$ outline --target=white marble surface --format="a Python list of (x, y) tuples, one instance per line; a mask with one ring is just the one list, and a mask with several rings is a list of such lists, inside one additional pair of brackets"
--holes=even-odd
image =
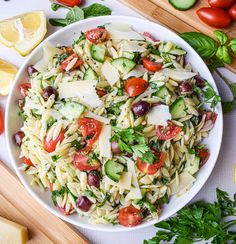
[[(215, 200), (215, 188), (219, 187), (231, 193), (232, 194), (236, 192), (234, 178), (234, 165), (236, 162), (236, 152), (235, 148), (236, 144), (236, 133), (235, 135), (236, 127), (236, 111), (224, 116), (224, 136), (221, 151), (215, 168), (212, 174), (206, 184), (200, 192), (194, 199), (194, 201), (198, 199)], [(127, 243), (131, 244), (142, 243), (143, 239), (151, 238), (155, 233), (155, 227), (149, 227), (141, 230), (122, 233), (109, 233), (93, 231), (79, 228), (82, 233), (93, 243), (100, 244), (120, 244)], [(47, 13), (47, 18), (54, 17), (59, 17), (63, 16), (64, 9), (54, 12), (50, 9), (50, 4), (48, 0), (14, 0), (6, 1), (0, 0), (0, 19), (2, 19), (25, 12), (35, 10), (43, 10)], [(113, 14), (115, 14), (142, 17), (115, 0), (103, 0), (105, 1), (83, 0), (88, 4), (95, 2), (100, 2), (105, 4), (113, 10)], [(0, 58), (8, 61), (18, 66), (18, 68), (25, 59), (13, 50), (0, 45)], [(11, 163), (8, 155), (6, 152), (6, 146), (4, 134), (0, 136), (0, 159), (6, 163), (7, 165), (11, 167)], [(229, 100), (230, 98), (227, 88), (218, 77), (214, 76), (222, 97)], [(225, 69), (220, 70), (229, 78), (236, 81), (236, 75)], [(6, 98), (0, 96), (0, 105), (4, 107), (6, 103)], [(49, 30), (47, 35), (48, 35), (57, 30), (49, 25)]]

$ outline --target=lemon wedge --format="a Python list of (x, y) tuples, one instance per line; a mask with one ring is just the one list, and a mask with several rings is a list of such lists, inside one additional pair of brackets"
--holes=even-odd
[(0, 59), (0, 95), (4, 95), (2, 96), (8, 95), (15, 77), (15, 75), (17, 72), (17, 68), (13, 65), (5, 61)]
[(30, 12), (20, 15), (4, 20), (0, 21), (0, 42), (4, 45), (8, 47), (12, 47), (16, 49), (23, 57), (30, 53), (31, 50), (41, 42), (45, 35), (47, 31), (47, 25), (45, 13), (42, 11), (36, 11), (34, 12)]

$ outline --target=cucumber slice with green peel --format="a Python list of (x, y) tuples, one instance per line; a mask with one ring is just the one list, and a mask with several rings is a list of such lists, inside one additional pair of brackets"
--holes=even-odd
[(196, 4), (197, 0), (169, 0), (169, 2), (174, 8), (178, 10), (183, 11), (190, 9)]
[(93, 69), (89, 68), (85, 71), (83, 78), (83, 80), (98, 80), (98, 77), (96, 73)]
[(105, 174), (112, 180), (116, 182), (119, 182), (121, 175), (124, 169), (124, 166), (123, 165), (112, 160), (108, 160), (105, 164), (104, 166), (105, 170)]
[(106, 49), (102, 46), (97, 45), (93, 44), (92, 43), (90, 50), (91, 55), (93, 59), (97, 61), (102, 63), (104, 62), (105, 58)]
[(186, 106), (183, 98), (178, 98), (170, 107), (170, 112), (172, 116), (172, 119), (178, 119), (182, 118), (186, 116)]
[(131, 60), (133, 60), (135, 56), (135, 54), (130, 52), (123, 52), (122, 56)]
[(65, 117), (69, 120), (72, 121), (80, 117), (80, 115), (84, 112), (85, 108), (83, 105), (77, 102), (66, 102), (66, 103), (60, 106), (58, 111)]
[(164, 85), (162, 86), (161, 86), (155, 94), (155, 96), (157, 96), (163, 99), (165, 99), (167, 95), (168, 96), (170, 94), (166, 86)]
[(133, 61), (127, 58), (123, 57), (115, 59), (111, 62), (112, 64), (112, 65), (116, 67), (116, 69), (120, 71), (121, 73), (126, 74), (130, 72), (136, 65), (137, 64)]
[(189, 168), (188, 172), (192, 175), (193, 175), (199, 170), (200, 162), (200, 158), (196, 156), (195, 157), (193, 163)]

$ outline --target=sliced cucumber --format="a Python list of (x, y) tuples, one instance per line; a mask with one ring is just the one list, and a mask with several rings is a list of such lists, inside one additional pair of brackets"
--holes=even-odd
[(91, 55), (93, 59), (99, 62), (103, 63), (105, 59), (105, 53), (106, 51), (104, 47), (102, 46), (92, 44), (90, 50)]
[(135, 54), (130, 52), (125, 51), (125, 53), (124, 51), (122, 56), (131, 60), (133, 60), (135, 56)]
[(105, 170), (105, 174), (112, 180), (116, 182), (119, 182), (119, 180), (124, 169), (124, 166), (123, 165), (112, 160), (108, 160), (105, 164), (104, 166)]
[(83, 80), (98, 80), (98, 77), (96, 73), (93, 69), (89, 68), (85, 71), (83, 78)]
[(191, 8), (196, 4), (197, 0), (169, 0), (169, 4), (170, 2), (171, 4), (175, 9), (183, 11), (187, 10)]
[(114, 65), (117, 69), (118, 70), (122, 73), (125, 74), (129, 73), (135, 66), (136, 64), (135, 62), (127, 58), (123, 57), (115, 59), (111, 62), (113, 66)]
[(194, 175), (199, 169), (200, 162), (200, 158), (196, 156), (195, 157), (193, 163), (189, 168), (188, 172), (192, 175)]
[(85, 107), (81, 104), (77, 102), (66, 102), (66, 103), (60, 106), (59, 108), (59, 112), (65, 117), (69, 120), (72, 121), (80, 117), (80, 116), (84, 111)]
[(182, 118), (186, 116), (186, 106), (183, 98), (178, 98), (170, 107), (170, 112), (172, 116), (172, 119), (178, 119)]
[(155, 96), (157, 96), (163, 99), (167, 98), (165, 97), (169, 95), (169, 92), (165, 85), (164, 85), (162, 86), (161, 86), (155, 94)]

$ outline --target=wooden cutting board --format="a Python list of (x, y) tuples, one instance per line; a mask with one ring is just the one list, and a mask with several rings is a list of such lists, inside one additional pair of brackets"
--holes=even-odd
[[(132, 9), (136, 11), (147, 18), (147, 19), (151, 20), (155, 22), (159, 22), (163, 24), (176, 32), (180, 33), (184, 32), (193, 31), (201, 32), (214, 38), (213, 32), (215, 29), (207, 25), (200, 21), (196, 13), (198, 9), (205, 6), (209, 6), (207, 0), (199, 0), (197, 4), (191, 9), (186, 11), (179, 11), (173, 8), (171, 4), (166, 0), (119, 0), (123, 3)], [(231, 38), (236, 36), (236, 22), (234, 22), (229, 29), (223, 29)], [(234, 59), (234, 63), (227, 67), (236, 74), (236, 59)]]
[(28, 228), (29, 234), (29, 241), (26, 243), (33, 244), (49, 244), (53, 243), (70, 244), (86, 244), (90, 243), (85, 237), (71, 226), (52, 214), (44, 208), (37, 202), (33, 198), (26, 190), (15, 175), (0, 161), (0, 170), (1, 174), (0, 181), (0, 216), (8, 219), (24, 226)]

